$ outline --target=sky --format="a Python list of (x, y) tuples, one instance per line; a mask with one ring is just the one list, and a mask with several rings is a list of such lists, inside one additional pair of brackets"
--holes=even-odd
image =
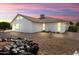
[(4, 21), (11, 22), (17, 14), (22, 14), (28, 16), (39, 18), (40, 14), (45, 14), (46, 17), (59, 18), (65, 20), (70, 21), (74, 20), (72, 21), (79, 21), (79, 3), (11, 3), (13, 4), (9, 3), (5, 3), (3, 4), (4, 3), (0, 4), (0, 21)]

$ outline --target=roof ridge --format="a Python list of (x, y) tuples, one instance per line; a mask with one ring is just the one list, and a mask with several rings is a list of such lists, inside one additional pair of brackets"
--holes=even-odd
[(28, 16), (21, 14), (17, 14), (24, 17), (25, 17), (36, 18), (34, 17)]

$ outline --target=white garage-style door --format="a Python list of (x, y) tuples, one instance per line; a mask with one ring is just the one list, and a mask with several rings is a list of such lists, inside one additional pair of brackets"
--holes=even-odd
[(46, 23), (45, 26), (45, 30), (47, 31), (58, 32), (62, 33), (66, 31), (67, 29), (67, 25), (68, 24), (59, 22), (57, 23)]

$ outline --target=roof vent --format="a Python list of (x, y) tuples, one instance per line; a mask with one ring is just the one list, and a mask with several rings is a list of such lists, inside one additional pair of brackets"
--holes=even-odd
[(40, 20), (45, 18), (45, 15), (43, 14), (40, 15)]

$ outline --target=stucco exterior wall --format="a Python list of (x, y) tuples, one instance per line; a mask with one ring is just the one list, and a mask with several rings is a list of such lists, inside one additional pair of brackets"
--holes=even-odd
[[(33, 22), (29, 20), (24, 18), (20, 19), (15, 18), (17, 19), (12, 23), (12, 31), (23, 32), (31, 33), (43, 31), (43, 23), (39, 23)], [(58, 32), (58, 23), (45, 23), (45, 31), (47, 31)], [(66, 22), (62, 23), (64, 22), (59, 22), (61, 23), (60, 30), (61, 28), (60, 33), (66, 32), (65, 31), (67, 30), (68, 26)], [(18, 24), (18, 25), (17, 26), (17, 24)]]
[(32, 32), (39, 32), (43, 30), (43, 23), (37, 23), (33, 22), (35, 23), (32, 22)]
[[(58, 28), (58, 23), (46, 23), (46, 30), (49, 31), (55, 32), (59, 32), (58, 30), (59, 26)], [(62, 33), (66, 31), (68, 27), (67, 23), (63, 22), (65, 23), (59, 22), (61, 23), (60, 27), (60, 33)]]
[[(32, 22), (28, 20), (23, 18), (23, 19), (16, 20), (18, 19), (16, 17), (16, 19), (12, 24), (12, 31), (22, 32), (26, 32), (31, 33), (32, 31)], [(16, 24), (19, 24), (19, 27), (17, 28), (16, 29)]]

